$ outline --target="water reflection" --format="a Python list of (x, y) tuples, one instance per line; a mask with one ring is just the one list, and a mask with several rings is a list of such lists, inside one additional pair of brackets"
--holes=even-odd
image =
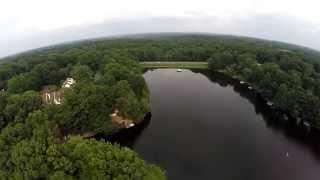
[(319, 133), (315, 132), (311, 132), (303, 131), (303, 129), (297, 127), (295, 123), (291, 121), (283, 121), (280, 113), (271, 109), (266, 104), (256, 93), (246, 87), (248, 86), (241, 85), (238, 80), (229, 77), (221, 73), (217, 72), (212, 72), (205, 70), (190, 70), (195, 73), (200, 73), (206, 76), (210, 81), (214, 83), (218, 83), (220, 86), (225, 87), (229, 86), (242, 97), (248, 99), (254, 106), (256, 114), (261, 114), (263, 117), (263, 119), (266, 123), (267, 127), (284, 134), (288, 138), (300, 144), (309, 148), (320, 161), (320, 146), (319, 141), (320, 137)]
[(288, 179), (292, 180), (309, 179), (318, 179), (320, 175), (320, 162), (317, 155), (319, 151), (317, 143), (310, 135), (297, 131), (287, 123), (275, 120), (275, 116), (257, 96), (238, 82), (219, 73), (211, 73), (207, 71), (192, 71), (186, 70), (178, 73), (172, 69), (158, 69), (151, 71), (147, 71), (144, 75), (151, 93), (152, 118), (145, 125), (130, 132), (123, 132), (120, 137), (109, 137), (112, 141), (131, 147), (140, 154), (143, 158), (164, 168), (167, 172), (169, 179), (212, 179), (235, 180), (239, 179), (254, 180), (279, 180)]

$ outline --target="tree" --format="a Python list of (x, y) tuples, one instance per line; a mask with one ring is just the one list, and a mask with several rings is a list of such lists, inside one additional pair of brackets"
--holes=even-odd
[(76, 81), (81, 83), (82, 82), (89, 82), (93, 80), (93, 73), (91, 69), (88, 66), (84, 65), (77, 65), (75, 66), (74, 66), (71, 72), (71, 75)]
[(314, 66), (315, 71), (318, 73), (320, 73), (320, 63), (318, 62), (314, 62), (313, 66)]
[(221, 69), (225, 68), (225, 64), (224, 64), (223, 60), (219, 54), (215, 54), (211, 56), (208, 60), (208, 65), (210, 69), (214, 70)]
[(9, 96), (7, 100), (7, 104), (4, 110), (5, 117), (7, 122), (14, 121), (19, 122), (23, 122), (30, 112), (37, 110), (41, 107), (42, 103), (41, 97), (36, 92), (32, 91), (27, 91), (19, 96), (18, 94)]
[(303, 93), (299, 98), (300, 110), (300, 117), (304, 120), (311, 122), (317, 119), (318, 115), (319, 115), (319, 111), (320, 107), (319, 98), (311, 94), (307, 93)]
[(140, 97), (143, 95), (143, 92), (146, 86), (146, 83), (143, 77), (140, 75), (138, 75), (134, 74), (130, 76), (128, 80), (129, 83), (131, 88), (135, 94), (136, 95)]
[(96, 79), (96, 83), (99, 84), (112, 86), (116, 84), (117, 82), (115, 78), (112, 74), (108, 73), (104, 73), (106, 74), (95, 76), (97, 77)]
[(261, 63), (274, 62), (276, 58), (275, 58), (274, 54), (270, 51), (268, 51), (264, 49), (260, 50), (259, 50), (256, 55), (256, 59), (257, 59), (259, 63)]
[[(89, 179), (93, 178), (102, 179), (141, 179), (160, 180), (165, 179), (163, 171), (159, 168), (155, 166), (146, 164), (143, 160), (140, 159), (136, 153), (127, 148), (122, 148), (118, 146), (114, 146), (107, 142), (101, 142), (94, 140), (84, 140), (78, 137), (73, 137), (65, 144), (63, 144), (61, 149), (58, 149), (63, 156), (71, 162), (76, 162), (73, 167), (76, 167), (75, 176), (78, 179)], [(65, 171), (66, 174), (69, 174), (70, 172)]]
[(4, 110), (7, 104), (7, 102), (8, 94), (4, 91), (0, 91), (0, 129), (2, 129), (6, 123), (6, 119), (5, 115)]
[(34, 74), (28, 73), (24, 73), (26, 74), (23, 74), (15, 76), (8, 81), (8, 92), (11, 93), (21, 93), (28, 90), (38, 90), (40, 86), (40, 81), (39, 77)]
[(39, 78), (39, 84), (44, 85), (51, 84), (55, 84), (63, 77), (59, 77), (59, 74), (57, 73), (59, 70), (59, 68), (57, 64), (53, 62), (49, 61), (36, 65), (31, 71), (33, 75)]
[(73, 90), (66, 92), (65, 97), (64, 105), (67, 118), (65, 118), (64, 122), (64, 126), (72, 132), (89, 132), (91, 131), (96, 132), (108, 132), (112, 126), (109, 116), (111, 113), (114, 100), (113, 99), (111, 91), (109, 87), (104, 85), (84, 84), (77, 84)]
[(224, 52), (220, 54), (217, 53), (211, 56), (208, 60), (208, 64), (210, 69), (223, 69), (233, 64), (234, 63), (234, 59), (233, 55), (229, 52)]
[(221, 54), (221, 58), (223, 61), (225, 65), (230, 65), (234, 63), (234, 57), (230, 51), (226, 51)]
[(42, 142), (38, 140), (24, 140), (16, 144), (12, 149), (11, 156), (11, 160), (15, 168), (14, 167), (13, 173), (12, 173), (15, 178), (20, 179), (43, 179), (48, 176), (49, 167), (46, 163), (46, 146), (43, 146)]
[(124, 80), (128, 80), (128, 79), (131, 74), (131, 73), (127, 67), (122, 65), (118, 63), (110, 63), (105, 66), (104, 73), (107, 76), (113, 76), (116, 81)]
[(243, 78), (248, 81), (251, 77), (252, 75), (252, 70), (249, 68), (244, 68), (242, 74), (243, 74)]
[(281, 84), (277, 91), (277, 92), (273, 98), (273, 102), (278, 106), (284, 110), (290, 111), (289, 110), (291, 109), (287, 109), (290, 107), (296, 109), (296, 107), (294, 107), (294, 104), (297, 102), (291, 101), (297, 98), (290, 96), (292, 94), (287, 92), (290, 91), (286, 85), (287, 84)]
[(236, 58), (236, 62), (238, 67), (236, 67), (240, 69), (247, 68), (251, 68), (251, 66), (256, 65), (256, 62), (255, 57), (254, 57), (250, 54), (242, 54)]
[(131, 93), (124, 97), (120, 97), (116, 99), (116, 105), (115, 105), (120, 112), (126, 117), (130, 118), (134, 120), (141, 120), (145, 114), (145, 113), (142, 108), (142, 105), (132, 93)]
[(90, 67), (90, 69), (94, 70), (98, 70), (100, 65), (101, 65), (101, 61), (102, 61), (97, 52), (98, 51), (86, 51), (82, 53), (78, 56), (77, 61), (78, 59), (78, 61), (81, 65), (85, 65), (89, 67)]

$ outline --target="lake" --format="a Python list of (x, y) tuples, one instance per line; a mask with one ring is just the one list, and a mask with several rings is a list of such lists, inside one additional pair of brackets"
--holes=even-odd
[(147, 161), (158, 165), (164, 169), (169, 179), (234, 180), (313, 180), (320, 179), (320, 160), (315, 148), (317, 144), (307, 135), (301, 135), (289, 130), (285, 124), (275, 123), (268, 115), (269, 113), (262, 104), (257, 101), (250, 91), (237, 85), (235, 81), (217, 73), (210, 73), (206, 71), (199, 72), (188, 70), (178, 72), (174, 69), (156, 69), (145, 72), (144, 77), (150, 90), (151, 96), (152, 116), (150, 122), (141, 130), (134, 135), (119, 143), (131, 147)]

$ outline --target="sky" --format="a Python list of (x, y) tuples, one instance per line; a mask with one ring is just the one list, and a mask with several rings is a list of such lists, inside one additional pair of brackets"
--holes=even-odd
[(17, 0), (1, 0), (0, 13), (0, 58), (27, 50), (70, 41), (92, 38), (126, 34), (131, 34), (155, 32), (198, 32), (239, 35), (281, 41), (305, 46), (320, 50), (320, 1), (314, 0), (219, 0), (114, 0), (31, 0), (24, 1)]

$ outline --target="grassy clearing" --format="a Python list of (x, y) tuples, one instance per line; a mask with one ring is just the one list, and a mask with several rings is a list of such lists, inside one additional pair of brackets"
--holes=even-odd
[(157, 62), (140, 62), (141, 65), (145, 68), (178, 68), (185, 69), (183, 68), (189, 69), (207, 69), (208, 67), (208, 63), (206, 62), (171, 62), (155, 61)]

